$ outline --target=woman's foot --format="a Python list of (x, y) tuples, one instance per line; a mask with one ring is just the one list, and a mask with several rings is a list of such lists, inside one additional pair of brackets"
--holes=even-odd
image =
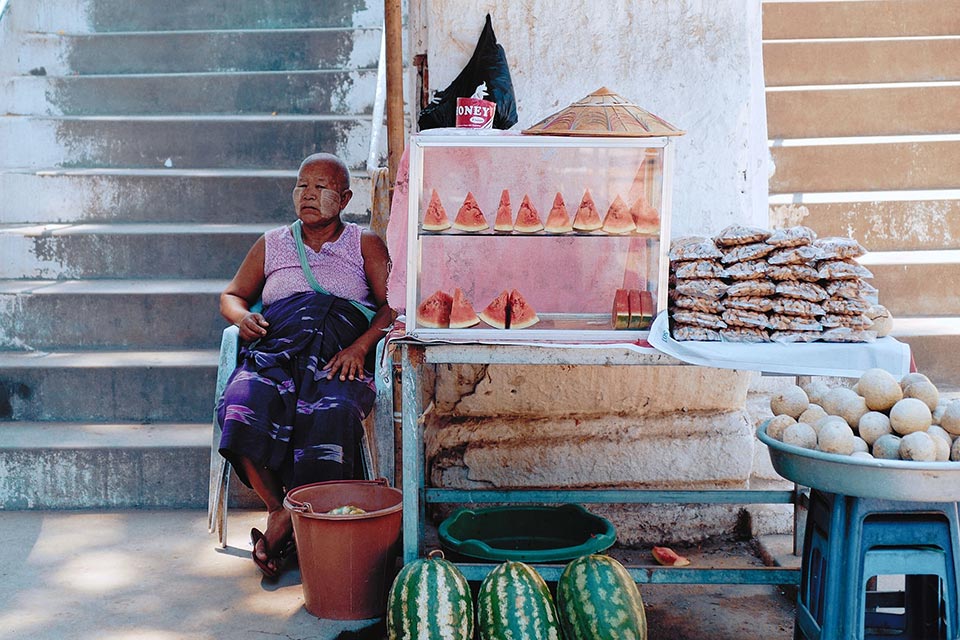
[(266, 578), (273, 580), (278, 578), (287, 559), (295, 553), (296, 549), (293, 539), (292, 519), (286, 508), (268, 512), (267, 528), (264, 533), (255, 528), (251, 530), (251, 539), (253, 543), (252, 557), (257, 566)]

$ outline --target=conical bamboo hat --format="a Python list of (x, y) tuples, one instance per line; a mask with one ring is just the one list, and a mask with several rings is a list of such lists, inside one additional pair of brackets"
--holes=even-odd
[(536, 135), (592, 136), (615, 137), (651, 137), (684, 135), (684, 131), (678, 129), (657, 116), (641, 108), (603, 86), (589, 95), (523, 131), (523, 134)]

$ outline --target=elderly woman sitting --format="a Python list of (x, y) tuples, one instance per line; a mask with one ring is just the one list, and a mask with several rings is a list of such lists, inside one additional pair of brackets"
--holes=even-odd
[[(385, 301), (389, 257), (384, 243), (373, 233), (341, 220), (340, 214), (351, 198), (348, 169), (335, 155), (317, 153), (303, 160), (292, 197), (298, 221), (266, 232), (254, 244), (220, 299), (221, 314), (239, 327), (242, 346), (239, 365), (228, 382), (217, 409), (222, 431), (220, 453), (233, 464), (240, 479), (257, 493), (268, 509), (266, 531), (252, 530), (253, 560), (267, 579), (278, 577), (285, 557), (294, 551), (291, 520), (282, 503), (286, 491), (311, 482), (361, 477), (360, 443), (364, 431), (361, 422), (373, 406), (372, 355), (394, 316)], [(251, 312), (251, 304), (262, 298), (263, 313)]]

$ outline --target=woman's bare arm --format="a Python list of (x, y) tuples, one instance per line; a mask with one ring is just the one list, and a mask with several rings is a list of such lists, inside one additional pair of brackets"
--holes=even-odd
[(388, 250), (383, 241), (373, 232), (364, 230), (361, 237), (361, 250), (364, 262), (364, 267), (374, 302), (377, 306), (376, 314), (371, 321), (369, 329), (358, 337), (353, 344), (334, 356), (327, 364), (325, 368), (328, 372), (328, 379), (339, 373), (340, 380), (363, 378), (363, 363), (366, 356), (384, 336), (386, 330), (396, 317), (393, 311), (387, 304), (387, 279), (390, 264)]
[(234, 277), (220, 296), (220, 312), (227, 321), (238, 326), (240, 330), (240, 339), (250, 341), (266, 335), (268, 324), (260, 313), (250, 313), (250, 306), (260, 298), (264, 284), (265, 239), (262, 235), (251, 248)]

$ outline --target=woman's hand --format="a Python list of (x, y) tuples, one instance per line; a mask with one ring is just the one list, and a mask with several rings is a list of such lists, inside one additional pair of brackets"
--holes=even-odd
[(362, 380), (364, 376), (363, 368), (364, 362), (367, 352), (363, 347), (355, 343), (336, 354), (329, 360), (322, 370), (327, 372), (327, 379), (331, 380), (334, 376), (339, 374), (340, 381), (351, 380)]
[(269, 324), (261, 314), (252, 312), (245, 315), (240, 321), (236, 323), (239, 329), (239, 336), (244, 341), (249, 342), (266, 336)]

